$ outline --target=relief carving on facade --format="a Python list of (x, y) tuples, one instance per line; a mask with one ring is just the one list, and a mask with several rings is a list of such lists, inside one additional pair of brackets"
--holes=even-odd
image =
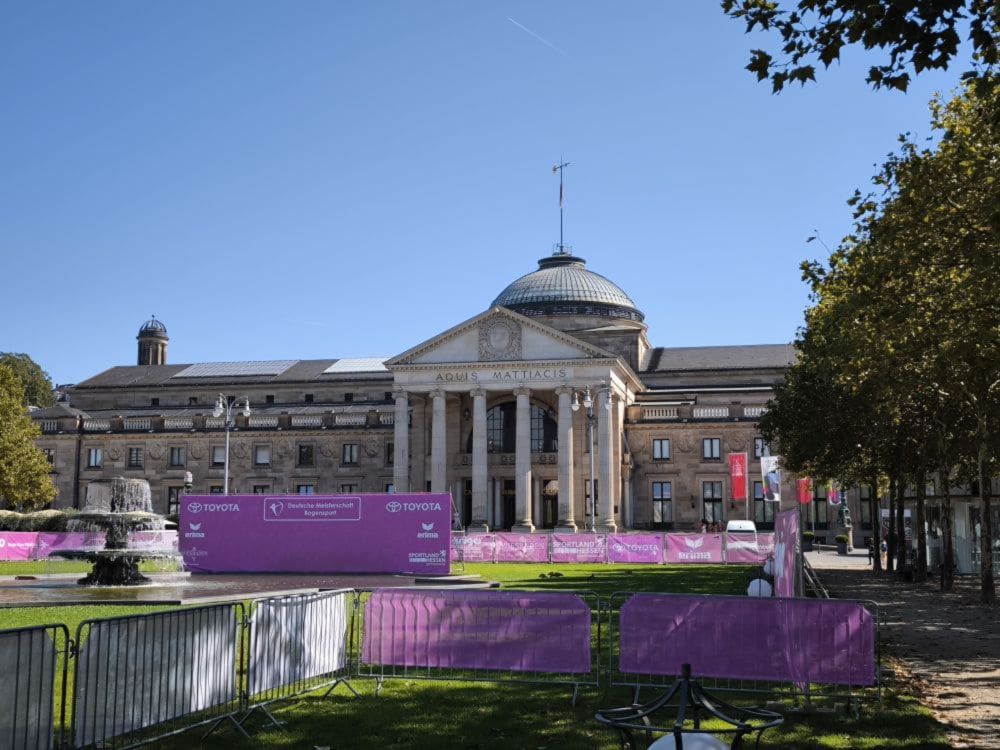
[(248, 447), (244, 442), (240, 441), (235, 443), (232, 449), (233, 455), (240, 459), (246, 458), (248, 454)]
[(375, 438), (368, 438), (364, 444), (364, 449), (367, 456), (371, 458), (378, 456), (379, 450), (379, 441)]
[(203, 447), (201, 443), (195, 443), (190, 446), (189, 450), (189, 454), (192, 459), (200, 461), (204, 456), (204, 452)]
[(735, 434), (734, 435), (728, 436), (726, 440), (728, 448), (728, 452), (743, 452), (747, 444), (745, 435)]
[(521, 335), (521, 326), (513, 321), (500, 317), (496, 317), (483, 323), (479, 328), (479, 357), (481, 361), (519, 360), (522, 356)]
[(333, 457), (334, 453), (334, 449), (331, 441), (327, 440), (328, 441), (322, 441), (319, 445), (319, 450), (322, 455), (327, 458)]
[(158, 442), (153, 442), (149, 447), (148, 452), (151, 459), (158, 460), (163, 456), (164, 449), (162, 443)]
[(677, 440), (678, 449), (684, 453), (691, 453), (694, 449), (695, 442), (692, 435), (685, 433), (680, 436)]
[(117, 445), (113, 445), (107, 450), (107, 454), (109, 458), (113, 461), (118, 461), (121, 456), (121, 450)]

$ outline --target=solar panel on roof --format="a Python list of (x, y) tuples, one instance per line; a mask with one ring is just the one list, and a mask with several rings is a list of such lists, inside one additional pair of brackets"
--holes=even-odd
[(384, 365), (385, 358), (375, 357), (367, 357), (365, 358), (345, 358), (339, 360), (324, 370), (324, 374), (336, 373), (387, 371)]
[(270, 361), (215, 362), (194, 364), (174, 374), (171, 378), (220, 377), (279, 375), (299, 361), (297, 360), (272, 360)]

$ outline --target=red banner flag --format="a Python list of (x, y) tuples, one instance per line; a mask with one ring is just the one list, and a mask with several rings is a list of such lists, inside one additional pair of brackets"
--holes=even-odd
[(747, 500), (747, 465), (748, 457), (747, 453), (731, 453), (728, 455), (731, 489), (731, 499), (736, 500)]
[(798, 502), (803, 505), (810, 503), (812, 499), (811, 480), (808, 478), (803, 478), (796, 481)]

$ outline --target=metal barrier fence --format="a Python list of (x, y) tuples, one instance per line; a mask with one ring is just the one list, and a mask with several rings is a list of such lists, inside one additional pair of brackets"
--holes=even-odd
[(241, 708), (240, 677), (243, 671), (243, 652), (240, 646), (240, 633), (244, 615), (243, 604), (222, 604), (158, 613), (84, 622), (77, 629), (70, 741), (74, 747), (99, 746), (103, 748), (135, 746), (187, 730), (198, 725), (212, 724), (210, 731), (228, 719), (239, 729), (235, 716)]
[(69, 652), (69, 634), (66, 626), (57, 624), (0, 631), (0, 746), (6, 750), (47, 750), (62, 745), (62, 731), (65, 697), (66, 674)]
[(271, 703), (325, 687), (327, 696), (342, 682), (357, 696), (348, 680), (351, 670), (352, 625), (356, 600), (354, 590), (345, 589), (320, 593), (269, 598), (251, 602), (249, 623), (246, 712), (240, 720), (240, 725), (255, 711), (262, 711), (274, 725), (278, 723), (267, 707)]
[[(876, 700), (881, 701), (881, 653), (880, 649), (882, 616), (877, 603), (868, 601), (832, 600), (836, 603), (861, 606), (870, 614), (874, 630), (872, 647), (874, 660), (871, 671), (841, 683), (786, 679), (763, 679), (732, 675), (740, 670), (722, 670), (731, 676), (699, 673), (697, 664), (693, 665), (695, 675), (703, 686), (713, 692), (729, 692), (749, 694), (778, 700), (799, 699), (810, 702), (818, 698), (844, 700), (856, 707), (866, 689), (875, 688)], [(709, 627), (702, 628), (695, 640), (681, 641), (693, 649), (704, 643), (718, 643), (720, 653), (724, 649), (732, 652), (733, 658), (742, 658), (746, 664), (754, 661), (754, 652), (770, 653), (769, 646), (778, 642), (805, 659), (803, 650), (815, 652), (810, 657), (813, 674), (822, 675), (835, 671), (835, 662), (844, 658), (845, 643), (825, 643), (821, 630), (812, 631), (812, 640), (803, 640), (788, 627), (777, 633), (772, 625), (749, 616), (718, 623), (725, 632)], [(676, 669), (629, 671), (622, 670), (622, 633), (620, 622), (622, 605), (636, 597), (634, 593), (618, 592), (607, 598), (607, 659), (605, 669), (609, 685), (633, 688), (637, 701), (641, 688), (668, 688), (680, 674), (680, 663)], [(781, 598), (754, 599), (745, 597), (676, 595), (672, 594), (642, 594), (646, 597), (703, 599), (707, 601), (730, 600), (737, 602), (773, 603), (777, 606), (795, 607), (797, 602), (823, 604), (828, 600)], [(666, 646), (675, 635), (668, 626), (658, 634)], [(629, 644), (631, 663), (635, 657), (634, 644)], [(794, 644), (783, 644), (782, 638), (797, 640)], [(690, 650), (685, 651), (686, 660), (691, 660)]]
[(478, 681), (572, 685), (574, 704), (580, 686), (598, 686), (603, 643), (599, 596), (592, 592), (548, 593), (482, 590), (452, 591), (438, 589), (425, 591), (383, 589), (358, 594), (357, 661), (355, 675), (376, 679), (378, 693), (385, 679)]

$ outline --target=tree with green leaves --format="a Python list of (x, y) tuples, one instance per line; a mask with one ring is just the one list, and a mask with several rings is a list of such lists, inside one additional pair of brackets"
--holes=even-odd
[(35, 443), (40, 434), (39, 428), (29, 416), (24, 405), (24, 387), (10, 366), (0, 363), (0, 502), (20, 511), (35, 509), (46, 505), (54, 499), (57, 492), (50, 475), (50, 466), (45, 456)]
[(47, 372), (28, 355), (23, 353), (16, 353), (0, 352), (0, 363), (8, 366), (20, 380), (24, 387), (24, 406), (44, 407), (51, 406), (54, 402), (52, 381)]
[(873, 87), (907, 90), (912, 74), (935, 69), (947, 69), (959, 53), (962, 29), (967, 26), (972, 55), (966, 77), (988, 78), (997, 68), (1000, 39), (1000, 4), (993, 0), (894, 0), (890, 2), (858, 2), (854, 0), (801, 0), (784, 3), (774, 0), (722, 0), (723, 11), (731, 18), (744, 20), (748, 34), (756, 28), (777, 33), (781, 41), (781, 50), (776, 56), (762, 49), (753, 49), (747, 69), (761, 80), (770, 80), (774, 92), (779, 92), (789, 83), (815, 81), (816, 63), (828, 67), (839, 58), (844, 46), (859, 45), (866, 50), (878, 49), (888, 54), (887, 62), (870, 67), (867, 80)]

